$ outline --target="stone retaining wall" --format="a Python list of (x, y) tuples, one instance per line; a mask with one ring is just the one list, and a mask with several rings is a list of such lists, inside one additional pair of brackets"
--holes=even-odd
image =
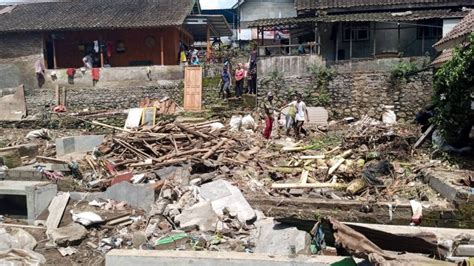
[[(401, 80), (392, 80), (389, 72), (355, 72), (337, 73), (329, 83), (328, 88), (328, 93), (330, 97), (330, 104), (326, 107), (330, 114), (330, 119), (336, 119), (351, 116), (359, 118), (365, 114), (375, 118), (380, 118), (384, 105), (394, 105), (397, 117), (403, 121), (412, 120), (416, 112), (425, 106), (430, 102), (432, 95), (432, 72), (423, 72), (411, 77), (407, 81)], [(310, 87), (313, 81), (311, 77), (287, 77), (283, 79), (283, 89), (276, 91), (272, 88), (261, 86), (258, 93), (260, 100), (264, 100), (267, 92), (271, 88), (277, 99), (277, 105), (282, 105), (289, 100), (291, 96), (296, 92), (307, 94), (307, 88)], [(307, 102), (311, 102), (311, 99), (306, 99)]]
[[(139, 102), (147, 97), (150, 98), (160, 98), (167, 96), (180, 104), (182, 103), (182, 87), (179, 82), (170, 82), (164, 85), (130, 86), (109, 88), (111, 87), (66, 87), (66, 99), (68, 111), (73, 112), (81, 111), (85, 109), (92, 111), (96, 110), (117, 109), (124, 109), (137, 107)], [(36, 89), (30, 92), (26, 97), (28, 112), (29, 115), (34, 115), (43, 112), (45, 105), (55, 105), (55, 90), (50, 88), (44, 88), (42, 89)]]

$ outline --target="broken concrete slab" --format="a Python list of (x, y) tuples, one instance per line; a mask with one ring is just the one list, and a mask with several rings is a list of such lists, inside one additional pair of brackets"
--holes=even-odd
[[(5, 196), (11, 196), (25, 197), (27, 210), (26, 210), (28, 222), (33, 225), (35, 219), (47, 208), (51, 200), (56, 196), (57, 190), (57, 185), (48, 182), (26, 181), (0, 181), (0, 197)], [(1, 204), (7, 204), (3, 199)]]
[(39, 172), (35, 167), (34, 169), (34, 165), (30, 165), (26, 166), (22, 166), (9, 169), (6, 171), (9, 180), (26, 181), (45, 181), (41, 172)]
[(452, 170), (448, 171), (437, 169), (423, 169), (422, 172), (423, 182), (427, 183), (432, 188), (439, 193), (445, 198), (450, 201), (459, 204), (468, 204), (474, 200), (474, 198), (470, 190), (470, 188), (461, 186), (454, 185), (452, 182), (458, 179), (460, 179), (461, 175)]
[(295, 227), (290, 227), (275, 223), (274, 218), (266, 218), (255, 223), (258, 231), (255, 252), (268, 254), (285, 256), (290, 254), (290, 245), (295, 247), (296, 254), (310, 254), (310, 243), (311, 237), (307, 232), (299, 230)]
[(59, 193), (58, 195), (53, 198), (48, 208), (49, 214), (46, 221), (47, 233), (51, 230), (58, 228), (59, 225), (62, 218), (67, 205), (69, 201), (70, 194), (68, 193)]
[(229, 210), (231, 214), (236, 215), (239, 221), (243, 223), (250, 222), (256, 218), (256, 213), (247, 201), (238, 188), (232, 185), (228, 182), (224, 180), (218, 180), (202, 185), (200, 189), (200, 195), (203, 199), (211, 201), (212, 206), (214, 210), (218, 215), (222, 215), (224, 209)]
[(133, 207), (140, 208), (148, 212), (151, 210), (151, 206), (155, 201), (155, 190), (152, 185), (140, 184), (132, 184), (128, 182), (121, 182), (110, 187), (104, 192), (83, 193), (79, 192), (71, 192), (70, 196), (72, 200), (84, 200), (89, 201), (101, 199), (110, 199), (118, 201), (123, 201)]
[(175, 217), (175, 222), (178, 222), (182, 230), (187, 231), (192, 230), (197, 228), (201, 231), (216, 231), (216, 224), (218, 220), (218, 217), (212, 206), (211, 202), (207, 201), (203, 201), (195, 204), (195, 205), (182, 211), (183, 212)]
[(14, 151), (18, 151), (19, 155), (22, 157), (27, 157), (30, 159), (34, 159), (39, 154), (38, 151), (38, 145), (36, 144), (22, 144), (24, 145), (19, 145), (10, 147), (2, 148), (0, 150), (0, 156), (9, 152)]
[(201, 265), (205, 266), (209, 265), (244, 266), (250, 265), (267, 266), (281, 266), (285, 265), (300, 266), (304, 266), (308, 265), (314, 266), (331, 265), (342, 260), (346, 259), (346, 257), (338, 256), (308, 256), (300, 255), (294, 258), (289, 258), (286, 254), (285, 256), (261, 254), (256, 254), (237, 252), (222, 252), (200, 251), (168, 251), (146, 250), (120, 250), (114, 249), (107, 253), (105, 265), (108, 266), (151, 265), (156, 265), (158, 260), (160, 265), (186, 266)]
[(56, 245), (64, 247), (71, 245), (76, 245), (80, 244), (82, 240), (86, 237), (88, 232), (85, 227), (77, 223), (74, 222), (64, 227), (52, 229), (48, 233), (49, 238), (53, 241)]
[(86, 153), (94, 150), (94, 148), (102, 143), (104, 139), (104, 135), (85, 135), (81, 136), (76, 136), (61, 138), (56, 139), (55, 144), (56, 142), (56, 152), (58, 157), (65, 155), (75, 153)]
[(21, 85), (15, 88), (15, 93), (13, 94), (0, 97), (0, 120), (9, 121), (18, 121), (27, 116), (26, 102), (24, 90), (24, 86)]

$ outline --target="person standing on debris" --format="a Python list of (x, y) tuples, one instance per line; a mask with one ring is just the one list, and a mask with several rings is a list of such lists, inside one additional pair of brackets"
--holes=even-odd
[(84, 67), (88, 68), (86, 69), (91, 69), (93, 66), (93, 62), (92, 53), (91, 55), (90, 53), (86, 55), (82, 60), (84, 64)]
[(272, 111), (268, 108), (265, 106), (264, 105), (264, 110), (266, 115), (265, 122), (265, 128), (263, 134), (264, 138), (266, 139), (270, 139), (273, 126), (273, 122), (274, 120), (272, 116)]
[(298, 93), (297, 97), (296, 106), (295, 104), (296, 109), (295, 122), (296, 120), (295, 129), (296, 138), (298, 139), (300, 138), (300, 134), (303, 133), (306, 137), (307, 133), (306, 131), (303, 127), (304, 121), (309, 122), (309, 117), (306, 105), (302, 100), (302, 95)]
[(220, 89), (219, 93), (219, 97), (225, 99), (223, 98), (228, 98), (230, 94), (230, 76), (227, 67), (224, 67), (222, 72), (221, 74)]
[(45, 81), (45, 67), (43, 63), (43, 59), (42, 58), (38, 58), (34, 65), (36, 76), (39, 88), (40, 88), (44, 85)]
[(256, 94), (257, 88), (257, 67), (256, 62), (252, 61), (254, 62), (250, 62), (248, 74), (249, 84), (249, 93), (252, 94)]
[(240, 98), (242, 95), (243, 91), (243, 87), (245, 72), (243, 68), (241, 63), (239, 63), (235, 72), (236, 88), (236, 96)]

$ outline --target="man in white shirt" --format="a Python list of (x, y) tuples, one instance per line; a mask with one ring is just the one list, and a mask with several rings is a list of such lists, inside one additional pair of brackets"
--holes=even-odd
[(296, 140), (300, 138), (301, 131), (302, 132), (306, 135), (306, 130), (304, 130), (303, 125), (305, 121), (309, 123), (309, 117), (306, 105), (302, 100), (302, 95), (298, 93), (296, 103), (295, 102), (296, 111), (295, 121), (296, 121), (295, 130)]

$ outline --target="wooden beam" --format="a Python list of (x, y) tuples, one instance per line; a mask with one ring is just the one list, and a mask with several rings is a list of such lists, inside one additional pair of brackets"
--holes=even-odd
[(334, 183), (308, 183), (304, 184), (298, 183), (288, 183), (286, 184), (272, 184), (272, 188), (275, 189), (279, 189), (298, 188), (327, 188), (342, 189), (346, 189), (348, 186), (348, 184)]
[(397, 26), (398, 33), (397, 46), (397, 50), (398, 54), (400, 54), (401, 46), (401, 33), (400, 24), (398, 21), (398, 28)]
[(160, 36), (160, 48), (161, 62), (162, 67), (164, 64), (164, 49), (163, 36)]
[(52, 39), (53, 57), (53, 69), (56, 69), (57, 67), (56, 49), (55, 41), (53, 37)]
[(336, 25), (336, 38), (335, 43), (336, 41), (335, 48), (335, 59), (336, 63), (338, 62), (339, 58), (338, 58), (339, 42), (339, 34), (341, 26), (341, 22), (338, 22)]
[(373, 35), (373, 57), (376, 58), (376, 22), (374, 22)]
[(352, 60), (353, 44), (353, 39), (354, 35), (353, 37), (352, 26), (352, 22), (350, 22), (350, 29), (349, 27), (350, 35), (350, 45), (349, 56), (349, 60)]

